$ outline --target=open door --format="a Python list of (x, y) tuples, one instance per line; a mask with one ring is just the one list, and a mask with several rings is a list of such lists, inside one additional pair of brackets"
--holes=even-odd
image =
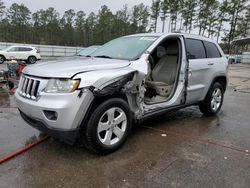
[(144, 100), (145, 106), (145, 112), (152, 113), (150, 112), (154, 111), (176, 107), (181, 105), (185, 105), (186, 99), (188, 80), (188, 62), (186, 58), (185, 42), (183, 37), (178, 35), (179, 36), (169, 36), (164, 39), (151, 50), (150, 54), (148, 59), (151, 67), (149, 72), (147, 78), (145, 85), (145, 96)]

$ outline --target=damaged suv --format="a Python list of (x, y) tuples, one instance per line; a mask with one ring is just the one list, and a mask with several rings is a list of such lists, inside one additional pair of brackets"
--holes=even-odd
[(68, 59), (32, 65), (25, 68), (15, 95), (16, 103), (24, 120), (34, 127), (54, 137), (72, 144), (77, 140), (81, 140), (87, 148), (95, 152), (103, 154), (113, 152), (123, 144), (127, 138), (133, 122), (137, 122), (156, 115), (164, 113), (170, 110), (183, 108), (192, 105), (198, 105), (202, 113), (207, 116), (212, 116), (219, 112), (223, 102), (223, 97), (227, 84), (227, 71), (228, 65), (226, 57), (220, 47), (210, 39), (199, 36), (179, 33), (170, 33), (166, 34), (139, 34), (122, 37), (111, 41), (99, 48), (89, 57), (74, 57)]

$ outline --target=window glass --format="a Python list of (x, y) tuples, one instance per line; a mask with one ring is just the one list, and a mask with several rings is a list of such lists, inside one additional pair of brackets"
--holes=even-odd
[(99, 48), (96, 46), (92, 46), (87, 48), (86, 48), (79, 51), (76, 55), (81, 56), (87, 56), (91, 54), (96, 50)]
[(205, 49), (206, 47), (207, 57), (210, 58), (216, 58), (221, 57), (221, 55), (217, 47), (214, 43), (210, 42), (204, 41)]
[(18, 48), (17, 47), (13, 47), (8, 50), (9, 52), (13, 52), (18, 51)]
[(201, 40), (191, 39), (186, 39), (186, 46), (188, 59), (199, 59), (206, 58), (206, 54), (204, 46)]
[(29, 51), (33, 50), (31, 48), (21, 47), (19, 47), (18, 50), (18, 51), (22, 52)]

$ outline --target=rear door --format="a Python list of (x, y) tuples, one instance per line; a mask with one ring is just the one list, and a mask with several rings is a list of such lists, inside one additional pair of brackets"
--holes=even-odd
[(27, 60), (30, 52), (32, 51), (32, 48), (26, 47), (18, 47), (18, 50), (16, 54), (17, 54), (16, 57), (17, 55), (17, 59), (22, 60)]
[(225, 58), (223, 58), (221, 53), (216, 44), (208, 41), (204, 41), (204, 45), (206, 50), (207, 56), (208, 65), (209, 63), (211, 67), (212, 65), (213, 71), (214, 69), (214, 74), (221, 74), (221, 71), (224, 75), (225, 69)]
[(202, 40), (195, 39), (191, 38), (186, 38), (185, 40), (187, 52), (187, 56), (189, 63), (189, 72), (188, 81), (187, 94), (187, 98), (186, 102), (188, 103), (192, 103), (203, 100), (204, 96), (204, 93), (206, 93), (208, 85), (210, 86), (212, 74), (213, 74), (213, 68), (214, 64), (207, 57), (205, 46)]

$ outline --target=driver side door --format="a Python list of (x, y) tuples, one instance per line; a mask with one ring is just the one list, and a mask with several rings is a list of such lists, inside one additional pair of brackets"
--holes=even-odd
[[(172, 40), (177, 40), (178, 42), (178, 62), (176, 74), (176, 82), (173, 89), (173, 93), (171, 97), (166, 101), (158, 103), (156, 103), (152, 105), (146, 105), (146, 111), (149, 110), (149, 111), (163, 108), (165, 110), (172, 107), (182, 105), (186, 102), (186, 97), (185, 93), (186, 93), (187, 67), (188, 66), (186, 58), (186, 49), (184, 41), (184, 37), (180, 35), (172, 35), (164, 38), (156, 45), (153, 47), (149, 47), (151, 48), (147, 50), (150, 52), (148, 60), (150, 61), (150, 59), (154, 58), (154, 55), (152, 55), (157, 48), (160, 49), (159, 53), (160, 51), (161, 53), (161, 48), (158, 47), (164, 46), (168, 46), (168, 40), (169, 42)], [(171, 54), (173, 52), (170, 52), (170, 56)], [(149, 73), (150, 75), (150, 70)]]

